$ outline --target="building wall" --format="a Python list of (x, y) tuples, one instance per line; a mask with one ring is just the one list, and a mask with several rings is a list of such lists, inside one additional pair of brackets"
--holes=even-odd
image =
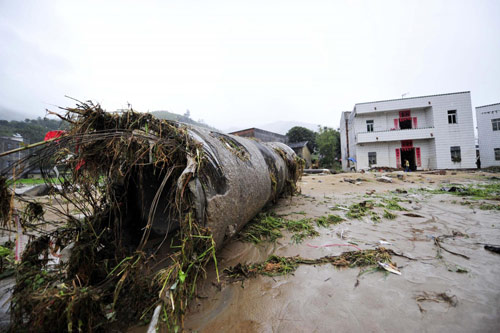
[(288, 141), (288, 137), (284, 135), (263, 130), (256, 128), (255, 127), (254, 135), (255, 133), (255, 137), (263, 142), (278, 142), (287, 143)]
[(347, 151), (346, 120), (347, 119), (348, 120), (350, 112), (342, 112), (340, 123), (340, 130), (339, 130), (341, 142), (341, 162), (342, 168), (344, 171), (348, 171), (347, 162), (347, 158), (349, 157)]
[[(355, 114), (356, 113), (352, 112), (349, 114), (348, 127), (349, 145), (349, 149), (350, 157), (352, 157), (356, 159), (357, 153), (356, 137), (356, 133), (354, 127), (354, 116)], [(357, 162), (355, 166), (351, 161), (349, 169), (353, 167), (357, 167)]]
[(433, 95), (391, 100), (374, 102), (360, 103), (356, 104), (356, 111), (358, 115), (366, 113), (397, 110), (411, 109), (426, 108), (434, 105), (433, 101), (443, 98), (449, 97), (453, 98), (458, 95), (465, 94), (463, 95), (469, 94), (470, 96), (470, 92), (461, 92), (455, 93)]
[[(0, 153), (12, 150), (20, 147), (23, 142), (23, 138), (19, 136), (12, 137), (0, 137)], [(0, 173), (5, 169), (9, 167), (23, 157), (23, 152), (18, 152), (16, 153), (10, 154), (6, 156), (0, 157)]]
[[(357, 145), (357, 170), (365, 169), (369, 169), (368, 158), (368, 152), (377, 152), (377, 163), (371, 168), (383, 167), (397, 168), (396, 149), (401, 148), (401, 141), (392, 141), (390, 142), (377, 142)], [(419, 147), (421, 152), (421, 167), (417, 167), (417, 170), (422, 170), (431, 169), (435, 167), (434, 149), (435, 145), (433, 138), (426, 140), (414, 140), (413, 145), (415, 148)]]
[[(447, 169), (476, 168), (475, 159), (476, 161), (476, 152), (474, 138), (474, 130), (472, 109), (470, 93), (463, 93), (459, 94), (438, 96), (431, 99), (433, 107), (433, 113), (435, 129), (436, 151), (436, 169)], [(451, 161), (450, 146), (460, 146), (461, 150), (461, 162), (457, 163)], [(448, 124), (448, 110), (457, 110), (457, 124)]]
[[(359, 114), (355, 116), (354, 126), (356, 133), (360, 133), (367, 132), (366, 120), (374, 120), (374, 132), (381, 131), (388, 131), (394, 129), (394, 120), (399, 118), (399, 110), (391, 110), (393, 111), (382, 112), (378, 112)], [(433, 127), (432, 107), (425, 107), (427, 108), (415, 109), (411, 109), (411, 117), (417, 117), (417, 128)]]
[(301, 156), (306, 162), (306, 168), (310, 168), (311, 166), (312, 161), (311, 160), (311, 155), (310, 151), (307, 146), (303, 146), (301, 150)]
[(500, 103), (495, 104), (481, 107), (476, 107), (476, 113), (478, 136), (479, 149), (480, 153), (481, 167), (500, 166), (500, 160), (495, 160), (494, 148), (500, 148), (500, 130), (496, 131), (493, 131), (491, 120), (494, 119), (500, 118)]
[[(471, 101), (469, 92), (446, 94), (368, 103), (356, 104), (354, 110), (350, 115), (350, 121), (355, 129), (348, 134), (354, 135), (355, 133), (366, 132), (366, 119), (374, 119), (374, 131), (386, 131), (394, 127), (394, 119), (399, 116), (398, 111), (410, 109), (412, 117), (417, 117), (418, 121), (417, 128), (434, 127), (432, 138), (421, 140), (413, 139), (413, 146), (417, 148), (419, 144), (426, 146), (421, 148), (422, 169), (430, 168), (445, 169), (475, 168), (475, 154), (474, 133)], [(350, 148), (351, 156), (358, 160), (357, 169), (363, 169), (368, 168), (367, 148), (376, 147), (380, 153), (381, 159), (377, 156), (377, 166), (385, 166), (396, 167), (395, 154), (395, 149), (402, 146), (397, 135), (412, 133), (404, 130), (399, 131), (395, 130), (390, 132), (395, 137), (387, 139), (396, 141), (390, 141), (358, 144), (353, 140), (349, 141), (353, 143)], [(452, 162), (450, 148), (453, 146), (459, 146), (461, 151), (461, 162)], [(448, 110), (457, 110), (457, 124), (448, 124)]]

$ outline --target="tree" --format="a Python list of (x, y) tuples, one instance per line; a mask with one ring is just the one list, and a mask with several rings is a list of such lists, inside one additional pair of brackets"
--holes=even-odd
[(288, 138), (290, 143), (300, 142), (304, 141), (308, 141), (308, 147), (312, 153), (316, 148), (316, 133), (304, 127), (296, 126), (292, 128), (286, 134)]
[(317, 134), (316, 141), (318, 148), (320, 159), (320, 165), (323, 167), (332, 168), (340, 157), (340, 133), (335, 129), (324, 126), (319, 128), (319, 133)]

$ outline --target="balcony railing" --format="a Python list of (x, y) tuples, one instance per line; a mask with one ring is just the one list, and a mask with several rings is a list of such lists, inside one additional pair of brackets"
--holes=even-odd
[(356, 135), (356, 142), (359, 143), (380, 142), (389, 141), (412, 140), (421, 139), (434, 139), (434, 127), (423, 127), (425, 128), (405, 129), (400, 130), (398, 129), (394, 129), (382, 131), (366, 132), (361, 132)]

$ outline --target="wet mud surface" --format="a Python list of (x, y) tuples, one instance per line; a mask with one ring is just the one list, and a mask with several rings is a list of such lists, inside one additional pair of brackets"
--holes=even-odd
[[(329, 214), (345, 216), (346, 210), (330, 210), (337, 205), (347, 206), (367, 200), (379, 201), (385, 198), (397, 198), (400, 205), (409, 211), (391, 211), (398, 216), (393, 220), (382, 218), (377, 224), (367, 216), (324, 228), (315, 226), (320, 236), (306, 239), (300, 244), (293, 243), (289, 234), (273, 243), (264, 242), (258, 245), (233, 240), (218, 253), (219, 273), (225, 268), (240, 263), (263, 262), (269, 255), (296, 256), (314, 259), (329, 255), (337, 255), (352, 248), (336, 246), (314, 248), (321, 245), (355, 243), (360, 249), (375, 249), (383, 240), (384, 246), (408, 257), (392, 257), (402, 274), (398, 275), (373, 270), (360, 275), (360, 268), (339, 269), (330, 265), (300, 266), (293, 274), (272, 277), (262, 276), (231, 283), (222, 275), (218, 283), (214, 267), (208, 267), (207, 278), (198, 288), (197, 297), (191, 301), (185, 323), (187, 331), (208, 332), (350, 332), (356, 331), (385, 332), (401, 331), (500, 332), (500, 255), (484, 250), (484, 244), (500, 244), (500, 210), (478, 210), (478, 204), (471, 199), (449, 194), (437, 194), (416, 190), (420, 188), (436, 189), (451, 183), (466, 184), (488, 183), (492, 174), (482, 173), (459, 173), (446, 175), (430, 175), (415, 173), (404, 175), (404, 179), (393, 177), (393, 183), (379, 183), (372, 173), (362, 174), (316, 175), (304, 176), (300, 185), (302, 194), (291, 199), (281, 199), (271, 210), (292, 219), (315, 218)], [(440, 244), (447, 250), (464, 255), (470, 259), (441, 250), (438, 256), (435, 238), (459, 232), (458, 236), (441, 238)], [(354, 183), (346, 182), (343, 178), (354, 179)], [(373, 208), (382, 217), (381, 208)], [(493, 200), (480, 201), (499, 204)], [(404, 216), (405, 212), (418, 215)]]

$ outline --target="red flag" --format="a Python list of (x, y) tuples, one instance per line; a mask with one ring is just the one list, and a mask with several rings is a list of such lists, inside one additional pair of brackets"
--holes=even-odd
[(58, 138), (64, 135), (65, 133), (65, 131), (61, 130), (53, 130), (55, 131), (50, 131), (46, 133), (44, 140), (45, 141), (52, 140), (50, 139)]

